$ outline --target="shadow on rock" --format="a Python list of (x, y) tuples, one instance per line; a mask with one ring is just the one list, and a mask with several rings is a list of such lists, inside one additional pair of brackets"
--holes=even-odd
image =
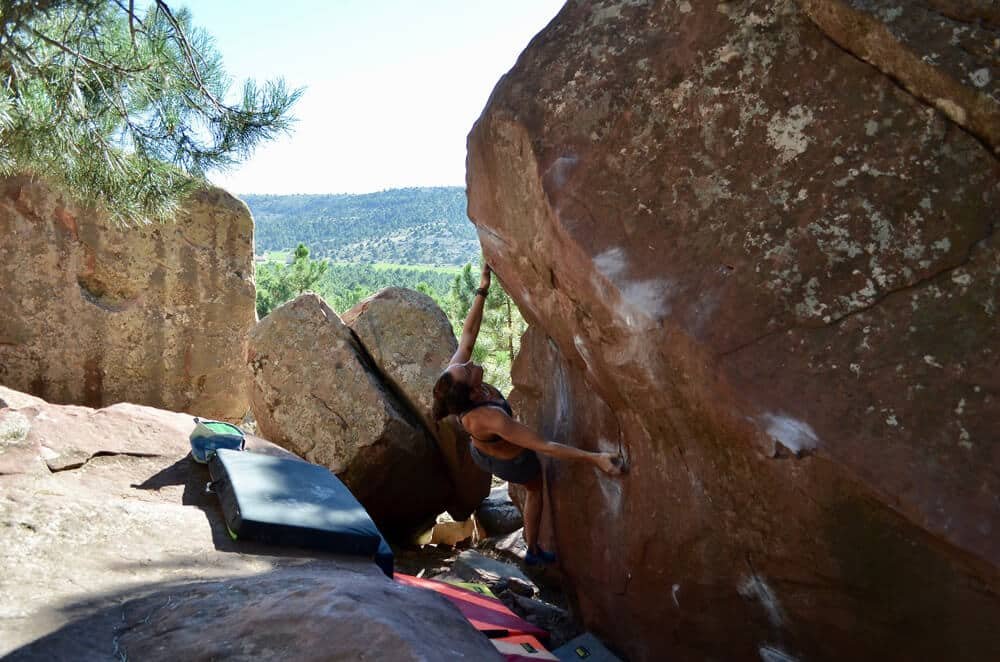
[[(227, 552), (247, 552), (245, 543), (238, 543), (230, 538), (217, 496), (206, 489), (211, 480), (207, 465), (198, 464), (188, 455), (173, 464), (152, 475), (141, 483), (130, 485), (135, 489), (157, 491), (167, 486), (183, 485), (182, 505), (198, 507), (204, 512), (211, 528), (212, 542), (216, 550)], [(254, 549), (254, 553), (268, 553), (265, 546), (263, 552)]]
[[(211, 530), (212, 544), (217, 551), (262, 556), (300, 558), (304, 557), (321, 559), (335, 556), (321, 551), (264, 544), (248, 540), (235, 540), (230, 536), (217, 494), (207, 491), (211, 478), (207, 465), (198, 464), (187, 455), (173, 464), (159, 471), (140, 483), (129, 485), (135, 489), (156, 491), (169, 486), (184, 485), (181, 502), (185, 506), (194, 506), (201, 510), (205, 515)], [(198, 564), (198, 558), (168, 564), (180, 568)], [(283, 453), (264, 453), (286, 458), (291, 454)]]
[(394, 659), (444, 659), (439, 643), (446, 640), (453, 659), (494, 659), (495, 651), (456, 611), (435, 595), (393, 583), (369, 562), (342, 559), (281, 568), (256, 576), (177, 584), (153, 584), (106, 597), (101, 608), (91, 602), (66, 605), (61, 611), (75, 615), (75, 620), (4, 657), (7, 661), (195, 660), (311, 660), (379, 658), (390, 653)]

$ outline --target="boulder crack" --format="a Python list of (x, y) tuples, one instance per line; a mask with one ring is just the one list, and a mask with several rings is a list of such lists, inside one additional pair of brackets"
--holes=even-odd
[(55, 467), (48, 465), (50, 473), (59, 473), (82, 468), (92, 460), (99, 457), (123, 457), (146, 458), (160, 457), (159, 454), (152, 453), (130, 452), (98, 451), (82, 461), (61, 466)]
[(927, 12), (960, 24), (973, 26), (992, 31), (1000, 30), (1000, 16), (992, 15), (987, 8), (978, 8), (973, 6), (965, 8), (951, 8), (938, 5), (932, 0), (923, 8)]
[(314, 391), (309, 394), (326, 409), (338, 419), (342, 430), (346, 431), (350, 427), (346, 419), (325, 400), (319, 396)]
[[(965, 88), (956, 80), (951, 93), (957, 93), (967, 102), (986, 99), (993, 112), (981, 112), (983, 103), (971, 103), (980, 108), (970, 115), (968, 123), (963, 123), (934, 104), (931, 97), (936, 97), (934, 88), (940, 88), (942, 73), (930, 65), (925, 63), (919, 55), (903, 42), (881, 21), (865, 12), (845, 5), (838, 0), (835, 7), (826, 12), (815, 0), (797, 0), (802, 11), (825, 38), (837, 49), (872, 68), (884, 76), (895, 86), (923, 105), (933, 109), (947, 119), (952, 124), (978, 142), (994, 160), (1000, 160), (1000, 137), (997, 133), (996, 113), (1000, 111), (996, 99)], [(896, 48), (913, 64), (918, 65), (929, 81), (930, 90), (925, 90), (920, 87), (918, 78), (912, 81), (901, 78), (888, 67), (886, 61), (876, 60), (874, 56), (865, 53), (866, 47), (879, 29), (896, 44)], [(829, 18), (866, 27), (866, 33), (859, 43), (853, 43), (848, 39), (839, 40), (821, 18), (825, 13)], [(963, 24), (968, 23), (937, 11), (931, 11), (947, 19)]]
[(816, 325), (789, 325), (760, 335), (742, 344), (714, 355), (716, 360), (722, 360), (760, 343), (775, 335), (800, 329), (810, 329), (836, 326), (855, 316), (866, 312), (880, 305), (891, 297), (906, 293), (934, 283), (949, 275), (956, 270), (969, 264), (977, 250), (994, 236), (996, 228), (996, 221), (992, 220), (984, 234), (970, 245), (963, 259), (957, 263), (942, 269), (910, 284), (886, 291), (868, 305), (842, 314), (824, 323)]

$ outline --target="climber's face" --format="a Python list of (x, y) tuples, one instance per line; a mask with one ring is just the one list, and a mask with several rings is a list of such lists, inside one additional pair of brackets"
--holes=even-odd
[(464, 383), (473, 388), (477, 388), (482, 384), (483, 374), (483, 368), (471, 360), (461, 364), (455, 364), (449, 367), (448, 371), (452, 376), (454, 380)]

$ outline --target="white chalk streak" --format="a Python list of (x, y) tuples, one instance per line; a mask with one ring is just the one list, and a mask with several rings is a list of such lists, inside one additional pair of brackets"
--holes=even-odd
[(766, 426), (766, 433), (780, 442), (791, 451), (797, 454), (805, 450), (810, 450), (816, 448), (820, 441), (814, 430), (806, 423), (787, 416), (768, 413), (761, 416), (759, 420)]

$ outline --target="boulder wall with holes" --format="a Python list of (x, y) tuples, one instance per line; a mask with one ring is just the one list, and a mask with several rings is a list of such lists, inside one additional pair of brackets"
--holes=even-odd
[(117, 227), (104, 215), (77, 204), (42, 182), (21, 176), (0, 181), (0, 384), (42, 397), (51, 402), (96, 407), (125, 401), (238, 422), (248, 410), (247, 373), (243, 360), (247, 333), (256, 320), (253, 272), (253, 221), (245, 204), (218, 188), (194, 192), (174, 221), (129, 228)]
[[(730, 3), (569, 1), (498, 84), (469, 137), (468, 206), (490, 264), (531, 324), (515, 366), (513, 403), (521, 418), (555, 440), (591, 450), (623, 450), (632, 465), (628, 476), (611, 479), (580, 463), (546, 462), (553, 538), (579, 615), (630, 659), (993, 659), (1000, 653), (992, 625), (1000, 620), (1000, 455), (1000, 333), (997, 318), (1000, 259), (995, 228), (1000, 199), (1000, 169), (993, 153), (989, 71), (995, 71), (996, 11), (983, 19), (942, 11), (939, 1), (905, 3), (888, 14), (863, 2), (783, 1)], [(887, 62), (908, 61), (922, 34), (937, 35), (948, 26), (959, 36), (921, 67), (891, 69)], [(926, 86), (931, 75), (958, 105), (976, 106), (963, 117)], [(885, 27), (866, 43), (851, 27)], [(865, 20), (836, 22), (851, 10)]]

